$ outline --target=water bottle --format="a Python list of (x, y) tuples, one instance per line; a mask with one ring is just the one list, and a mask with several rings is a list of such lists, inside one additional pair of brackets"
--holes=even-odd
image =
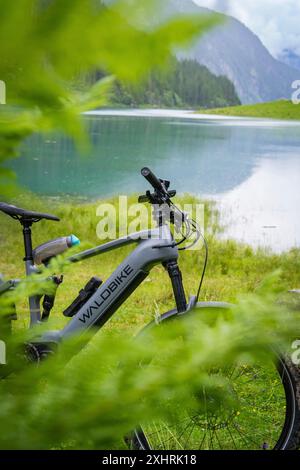
[(72, 247), (76, 246), (80, 244), (80, 240), (76, 236), (72, 234), (72, 235), (64, 237), (60, 237), (49, 241), (40, 245), (33, 250), (33, 256), (34, 264), (39, 265), (46, 262), (53, 257), (63, 253), (68, 249)]

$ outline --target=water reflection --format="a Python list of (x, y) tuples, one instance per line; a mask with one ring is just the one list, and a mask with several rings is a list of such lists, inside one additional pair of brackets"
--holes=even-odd
[(284, 250), (300, 246), (300, 192), (299, 188), (300, 180), (300, 158), (291, 158), (287, 160), (265, 160), (261, 161), (251, 177), (231, 191), (217, 197), (221, 211), (221, 222), (226, 225), (226, 237), (230, 236), (256, 246), (271, 247), (276, 251)]

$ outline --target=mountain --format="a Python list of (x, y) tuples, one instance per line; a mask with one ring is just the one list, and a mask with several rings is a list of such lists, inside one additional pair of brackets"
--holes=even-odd
[[(300, 70), (300, 56), (298, 55), (294, 52), (288, 49), (284, 49), (282, 53), (278, 58), (281, 62), (283, 62), (288, 65), (296, 69)], [(300, 78), (300, 73), (299, 76)]]
[[(225, 75), (233, 84), (242, 103), (247, 104), (276, 100), (282, 98), (290, 98), (292, 92), (291, 83), (299, 78), (299, 71), (273, 58), (257, 36), (238, 20), (224, 15), (226, 20), (224, 24), (207, 33), (187, 52), (179, 53), (179, 57), (195, 60), (199, 63), (204, 65), (215, 75)], [(161, 16), (185, 13), (195, 14), (200, 13), (207, 14), (210, 10), (198, 6), (191, 0), (171, 0), (165, 3), (165, 9), (161, 11)]]

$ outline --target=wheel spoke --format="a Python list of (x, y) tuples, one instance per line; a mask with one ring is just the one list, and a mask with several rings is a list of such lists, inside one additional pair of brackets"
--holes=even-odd
[(286, 406), (286, 396), (282, 381), (285, 373), (279, 374), (275, 366), (270, 369), (268, 364), (263, 364), (257, 367), (242, 365), (220, 369), (215, 368), (210, 374), (215, 377), (220, 376), (227, 379), (224, 388), (224, 395), (229, 394), (230, 398), (236, 402), (232, 407), (225, 402), (214, 408), (214, 397), (209, 397), (206, 387), (202, 388), (200, 399), (203, 407), (201, 412), (196, 413), (191, 409), (183, 409), (181, 414), (181, 409), (175, 409), (174, 417), (178, 422), (158, 422), (150, 424), (144, 432), (153, 449), (221, 449), (255, 449), (274, 448), (281, 434), (285, 420)]

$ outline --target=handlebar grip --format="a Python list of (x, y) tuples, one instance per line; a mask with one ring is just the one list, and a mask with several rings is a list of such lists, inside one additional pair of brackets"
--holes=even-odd
[(145, 167), (141, 170), (141, 173), (154, 189), (165, 192), (165, 189), (162, 183), (161, 182), (154, 174), (149, 168)]

